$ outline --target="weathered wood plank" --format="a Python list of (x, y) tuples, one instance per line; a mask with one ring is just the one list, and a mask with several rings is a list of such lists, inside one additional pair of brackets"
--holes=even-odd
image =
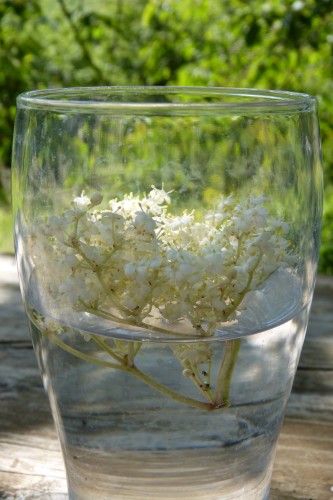
[(13, 256), (1, 256), (0, 261), (0, 343), (9, 342), (30, 342), (29, 330), (20, 293), (15, 260)]
[(28, 475), (16, 474), (14, 479), (12, 472), (9, 474), (1, 472), (0, 495), (0, 499), (13, 500), (68, 500), (68, 496), (66, 486), (64, 480), (50, 477), (34, 475)]
[(332, 500), (333, 496), (333, 423), (312, 422), (301, 420), (286, 419), (280, 436), (273, 474), (272, 489), (272, 499), (289, 498), (281, 495), (288, 495), (293, 499), (322, 500)]
[[(44, 392), (35, 357), (32, 349), (26, 320), (19, 292), (14, 258), (0, 259), (0, 476), (0, 499), (12, 500), (67, 500), (65, 475), (61, 452), (52, 421), (47, 398)], [(333, 500), (333, 308), (333, 279), (319, 277), (308, 330), (293, 389), (287, 408), (286, 417), (279, 440), (274, 470), (270, 500)]]
[(25, 476), (46, 477), (44, 478), (62, 480), (57, 482), (63, 484), (63, 491), (66, 491), (65, 475), (61, 452), (55, 434), (53, 439), (40, 438), (40, 436), (23, 434), (18, 440), (17, 436), (8, 434), (7, 440), (5, 436), (1, 436), (1, 450), (0, 469), (2, 473), (13, 474), (12, 477)]
[[(19, 349), (7, 345), (0, 350), (0, 367), (1, 381), (6, 380), (6, 387), (0, 392), (0, 420), (1, 424), (0, 439), (0, 489), (8, 495), (27, 495), (20, 497), (33, 499), (50, 498), (65, 498), (66, 487), (62, 457), (53, 426), (46, 396), (44, 392), (32, 348)], [(272, 500), (292, 499), (333, 500), (329, 488), (333, 482), (333, 424), (328, 421), (315, 421), (314, 417), (330, 412), (333, 405), (333, 397), (328, 394), (326, 399), (318, 394), (314, 397), (314, 387), (309, 386), (310, 392), (299, 396), (293, 394), (286, 414), (302, 415), (302, 419), (286, 419), (279, 442), (272, 483)], [(312, 408), (317, 397), (319, 408)], [(326, 385), (325, 372), (322, 376)], [(301, 405), (299, 397), (304, 398)]]

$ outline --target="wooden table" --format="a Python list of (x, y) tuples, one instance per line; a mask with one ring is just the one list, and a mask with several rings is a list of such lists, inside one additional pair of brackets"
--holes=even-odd
[[(46, 396), (44, 392), (31, 344), (19, 292), (15, 266), (13, 257), (0, 256), (0, 499), (22, 499), (59, 500), (67, 499), (64, 469), (59, 445), (56, 437)], [(302, 499), (307, 500), (333, 500), (333, 278), (319, 277), (307, 335), (278, 446), (271, 489), (270, 500)]]

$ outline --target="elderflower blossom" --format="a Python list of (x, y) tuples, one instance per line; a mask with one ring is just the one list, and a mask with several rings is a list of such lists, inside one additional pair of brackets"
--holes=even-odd
[(174, 215), (168, 211), (171, 201), (170, 194), (153, 186), (149, 194), (140, 198), (131, 193), (120, 200), (110, 200), (107, 209), (97, 209), (103, 198), (99, 192), (89, 197), (84, 193), (73, 201), (72, 208), (57, 216), (53, 215), (43, 222), (39, 220), (30, 231), (33, 257), (39, 282), (45, 291), (58, 307), (65, 304), (73, 309), (103, 316), (138, 326), (148, 326), (160, 321), (165, 329), (186, 321), (198, 335), (211, 336), (218, 324), (235, 318), (247, 293), (258, 289), (271, 274), (279, 268), (287, 267), (292, 261), (286, 236), (290, 227), (287, 222), (272, 217), (266, 207), (268, 200), (251, 195), (238, 203), (232, 196), (222, 199), (215, 209), (197, 214), (193, 212)]

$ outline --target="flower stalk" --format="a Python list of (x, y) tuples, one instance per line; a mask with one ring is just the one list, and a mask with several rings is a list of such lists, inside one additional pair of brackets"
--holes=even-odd
[(225, 346), (225, 351), (216, 381), (216, 386), (214, 398), (214, 401), (217, 406), (229, 407), (231, 403), (230, 400), (230, 392), (231, 382), (232, 376), (237, 359), (241, 344), (241, 339), (235, 339), (226, 341)]
[(31, 251), (35, 265), (37, 280), (43, 294), (48, 296), (55, 310), (69, 307), (73, 313), (83, 312), (111, 323), (140, 328), (177, 341), (169, 344), (170, 350), (179, 362), (181, 373), (192, 381), (200, 399), (196, 400), (174, 391), (138, 368), (135, 358), (142, 348), (142, 341), (114, 340), (112, 346), (100, 335), (85, 334), (86, 339), (95, 342), (112, 361), (89, 355), (65, 343), (60, 335), (67, 330), (65, 326), (50, 328), (51, 322), (37, 312), (33, 315), (40, 331), (59, 347), (83, 360), (111, 369), (126, 371), (166, 397), (206, 411), (231, 406), (231, 382), (241, 344), (240, 339), (225, 341), (225, 350), (218, 370), (213, 370), (213, 356), (210, 343), (219, 327), (227, 322), (235, 323), (245, 307), (244, 300), (250, 292), (256, 291), (278, 269), (287, 267), (294, 258), (290, 255), (287, 235), (289, 226), (285, 221), (274, 218), (265, 207), (268, 201), (261, 197), (250, 196), (238, 202), (231, 196), (223, 199), (211, 210), (173, 215), (168, 208), (171, 203), (170, 195), (162, 189), (153, 188), (147, 196), (125, 195), (122, 200), (110, 200), (106, 209), (97, 208), (103, 200), (101, 193), (93, 193), (89, 198), (84, 192), (72, 202), (72, 208), (59, 215), (53, 215), (29, 228)]

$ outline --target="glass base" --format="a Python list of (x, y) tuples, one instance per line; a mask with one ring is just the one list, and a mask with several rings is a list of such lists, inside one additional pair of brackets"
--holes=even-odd
[[(69, 491), (69, 499), (74, 500), (96, 500), (107, 499), (122, 500), (126, 499), (139, 500), (174, 500), (178, 499), (217, 500), (263, 500), (268, 499), (270, 485), (272, 465), (268, 466), (264, 473), (261, 461), (256, 452), (260, 446), (253, 438), (249, 442), (223, 449), (182, 451), (172, 452), (163, 451), (157, 452), (117, 452), (112, 455), (97, 451), (74, 449), (66, 450), (71, 456), (66, 457)], [(248, 457), (251, 453), (253, 466), (249, 469)]]

